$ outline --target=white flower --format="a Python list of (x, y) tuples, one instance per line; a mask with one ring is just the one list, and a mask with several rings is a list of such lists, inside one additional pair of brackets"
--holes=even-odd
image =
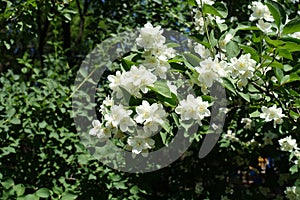
[(281, 108), (277, 108), (277, 105), (275, 104), (271, 107), (267, 108), (266, 106), (262, 106), (262, 108), (261, 108), (263, 113), (260, 114), (260, 118), (264, 118), (266, 122), (270, 122), (270, 121), (274, 120), (274, 126), (275, 128), (276, 124), (280, 124), (284, 121), (283, 120), (282, 118), (286, 116), (283, 113), (282, 115), (282, 110)]
[(232, 58), (231, 57), (230, 62), (227, 66), (227, 70), (231, 77), (235, 78), (239, 78), (241, 79), (237, 82), (237, 86), (240, 88), (238, 89), (243, 89), (248, 83), (248, 79), (252, 78), (253, 77), (253, 73), (255, 70), (256, 61), (255, 61), (252, 59), (250, 54), (246, 54), (241, 56), (239, 57), (241, 58)]
[(145, 60), (142, 61), (142, 65), (146, 67), (146, 68), (151, 70), (156, 68), (159, 64), (159, 61), (156, 57), (152, 56), (145, 56)]
[(245, 123), (244, 129), (245, 128), (246, 129), (251, 129), (252, 124), (252, 120), (249, 118), (242, 118), (241, 121), (241, 123)]
[(111, 132), (108, 128), (102, 127), (102, 125), (99, 120), (93, 120), (92, 123), (93, 127), (89, 132), (89, 134), (93, 136), (97, 136), (100, 140), (101, 141), (105, 140), (111, 137)]
[(291, 136), (289, 136), (285, 138), (279, 140), (279, 143), (281, 147), (281, 150), (284, 151), (292, 152), (295, 149), (297, 149), (297, 144), (296, 140), (291, 138)]
[(116, 93), (118, 98), (121, 98), (122, 94), (120, 88), (120, 87), (122, 84), (122, 75), (120, 71), (118, 71), (117, 70), (116, 75), (110, 75), (109, 74), (108, 79), (110, 82), (109, 87)]
[(293, 187), (287, 187), (285, 191), (286, 197), (290, 200), (299, 200), (300, 197), (299, 190), (298, 191), (296, 186), (291, 186)]
[(264, 22), (264, 21), (260, 19), (256, 25), (260, 30), (267, 34), (268, 33), (272, 32), (272, 24), (267, 22)]
[(226, 45), (230, 42), (233, 37), (234, 36), (230, 33), (226, 34), (225, 38), (219, 42), (220, 48), (224, 51), (226, 51)]
[(145, 155), (147, 155), (148, 149), (150, 149), (154, 148), (155, 141), (152, 139), (150, 137), (149, 133), (143, 132), (138, 132), (137, 136), (131, 136), (127, 139), (127, 143), (129, 146), (133, 154), (136, 155), (141, 153)]
[(207, 117), (210, 116), (211, 113), (210, 112), (207, 108), (209, 107), (209, 103), (205, 101), (203, 101), (201, 97), (199, 97), (195, 98), (193, 95), (189, 94), (186, 100), (182, 100), (176, 108), (175, 111), (176, 113), (181, 115), (181, 119), (184, 120), (188, 120), (192, 119), (197, 120), (198, 124), (201, 125), (201, 120), (205, 118), (203, 117)]
[(115, 105), (111, 107), (111, 113), (109, 114), (104, 115), (104, 117), (107, 122), (107, 126), (119, 127), (117, 126), (119, 126), (122, 132), (126, 132), (128, 129), (128, 128), (136, 125), (132, 118), (129, 116), (131, 115), (133, 111), (129, 110), (126, 110), (123, 105)]
[(110, 107), (114, 105), (114, 101), (113, 98), (112, 98), (109, 96), (107, 96), (100, 107), (100, 110), (99, 110), (104, 116), (108, 111), (108, 107)]
[(211, 56), (211, 54), (209, 50), (203, 45), (201, 44), (197, 44), (194, 48), (195, 52), (200, 55), (201, 58), (205, 59)]
[(137, 115), (135, 117), (135, 121), (138, 123), (144, 124), (147, 125), (147, 124), (152, 122), (153, 123), (162, 124), (164, 123), (164, 119), (166, 115), (166, 113), (164, 110), (162, 105), (161, 104), (153, 103), (151, 106), (148, 101), (144, 100), (143, 100), (141, 105), (137, 107), (136, 108)]
[(198, 80), (199, 82), (203, 84), (207, 87), (211, 87), (214, 81), (218, 81), (221, 82), (221, 77), (225, 76), (226, 73), (225, 72), (218, 60), (216, 59), (213, 61), (211, 57), (208, 58), (200, 62), (200, 67), (195, 67), (195, 70), (199, 73)]
[(203, 34), (205, 29), (204, 28), (204, 19), (205, 21), (204, 17), (203, 17), (201, 12), (197, 9), (194, 11), (196, 12), (194, 18), (195, 29), (198, 31), (199, 31), (200, 34)]
[(265, 19), (266, 21), (270, 21), (270, 22), (274, 21), (274, 20), (267, 6), (260, 2), (252, 2), (252, 8), (253, 12), (250, 17), (250, 21), (253, 21), (259, 19)]
[(148, 90), (147, 86), (152, 85), (157, 79), (157, 78), (151, 71), (147, 69), (143, 66), (138, 67), (134, 66), (132, 66), (130, 70), (121, 74), (118, 70), (115, 76), (111, 75), (107, 77), (110, 82), (109, 87), (117, 94), (117, 98), (122, 98), (122, 92), (121, 87), (130, 93), (130, 94), (138, 97), (141, 96), (140, 91), (139, 93), (140, 89), (145, 94)]
[(93, 120), (92, 123), (93, 127), (89, 132), (89, 134), (93, 136), (97, 135), (97, 133), (99, 133), (101, 129), (101, 125), (102, 126), (99, 120)]
[(223, 138), (230, 141), (234, 142), (238, 142), (239, 140), (236, 136), (236, 134), (231, 131), (233, 130), (227, 130), (227, 133), (223, 135)]
[(158, 47), (163, 45), (165, 41), (165, 37), (163, 36), (162, 35), (163, 29), (162, 31), (160, 26), (154, 27), (153, 26), (149, 21), (147, 24), (145, 24), (143, 28), (141, 28), (140, 34), (138, 38), (136, 39), (137, 45), (138, 45), (147, 49), (152, 48)]

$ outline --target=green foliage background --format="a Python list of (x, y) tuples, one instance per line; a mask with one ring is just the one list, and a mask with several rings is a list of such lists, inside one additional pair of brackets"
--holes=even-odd
[[(195, 142), (183, 157), (168, 167), (158, 171), (144, 174), (130, 174), (122, 173), (104, 166), (92, 157), (88, 153), (81, 143), (76, 131), (72, 117), (71, 101), (72, 87), (78, 69), (85, 56), (98, 44), (113, 34), (141, 26), (148, 21), (166, 28), (171, 28), (187, 34), (197, 34), (192, 31), (193, 18), (190, 5), (191, 1), (171, 0), (104, 0), (100, 1), (92, 0), (53, 0), (47, 1), (43, 0), (13, 1), (5, 0), (0, 2), (0, 127), (0, 198), (5, 199), (116, 199), (202, 199), (206, 197), (218, 200), (227, 188), (234, 188), (233, 199), (245, 199), (254, 198), (261, 199), (261, 185), (243, 186), (226, 181), (238, 170), (247, 170), (248, 165), (243, 168), (237, 167), (234, 158), (236, 153), (230, 150), (221, 150), (217, 147), (205, 158), (200, 160), (197, 155), (201, 143)], [(229, 16), (239, 16), (239, 22), (246, 21), (250, 17), (246, 7), (251, 1), (235, 1), (227, 1)], [(269, 198), (273, 198), (275, 193), (282, 194), (285, 188), (278, 184), (278, 176), (272, 171), (268, 171), (266, 177), (266, 182), (262, 185), (269, 190)], [(238, 152), (250, 165), (257, 165), (257, 157), (265, 152), (251, 152), (244, 149)], [(283, 173), (288, 173), (288, 166), (279, 166)], [(198, 190), (200, 181), (205, 189), (204, 193)], [(283, 164), (289, 161), (281, 159)], [(243, 114), (243, 109), (237, 111)], [(240, 17), (239, 12), (244, 12)]]

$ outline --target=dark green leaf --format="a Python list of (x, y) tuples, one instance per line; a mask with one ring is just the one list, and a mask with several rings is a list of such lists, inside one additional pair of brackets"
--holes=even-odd
[(292, 60), (293, 60), (293, 56), (292, 55), (287, 49), (283, 48), (277, 48), (276, 51), (278, 54), (280, 56), (287, 59)]
[(260, 60), (259, 56), (256, 50), (250, 46), (240, 44), (240, 46), (243, 50), (245, 53), (249, 53), (251, 54), (251, 58), (257, 62), (261, 61)]
[(289, 34), (293, 33), (298, 32), (300, 31), (300, 17), (293, 19), (286, 24), (283, 29), (282, 34)]
[(275, 25), (276, 24), (279, 29), (281, 25), (281, 24), (285, 24), (286, 20), (286, 14), (284, 8), (278, 3), (274, 1), (270, 0), (268, 0), (266, 3), (266, 4), (270, 11), (275, 21)]
[(250, 102), (250, 95), (246, 93), (247, 94), (240, 92), (238, 92), (239, 95), (248, 102)]
[(213, 5), (204, 4), (202, 10), (203, 8), (203, 13), (206, 14), (211, 14), (217, 16), (219, 16), (221, 18), (226, 18), (228, 14), (228, 10), (227, 9), (223, 3), (216, 3)]
[(157, 93), (167, 98), (172, 98), (171, 92), (168, 86), (166, 81), (164, 80), (158, 80), (160, 81), (156, 81), (153, 85), (154, 86), (148, 86), (148, 88)]
[(236, 94), (236, 89), (234, 85), (230, 80), (226, 78), (222, 78), (223, 80), (222, 84), (223, 86), (234, 94)]

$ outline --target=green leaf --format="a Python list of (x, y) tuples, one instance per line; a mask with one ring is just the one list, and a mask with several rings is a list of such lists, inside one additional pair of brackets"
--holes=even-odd
[(249, 53), (251, 54), (251, 58), (257, 62), (261, 62), (260, 61), (259, 55), (255, 49), (250, 46), (240, 44), (240, 46), (243, 50), (245, 53)]
[(215, 38), (214, 31), (213, 29), (210, 33), (209, 37), (210, 37), (211, 48), (215, 47), (218, 43), (218, 40)]
[(172, 116), (177, 127), (179, 127), (180, 126), (178, 116), (173, 112), (172, 111)]
[(178, 103), (177, 96), (175, 94), (171, 93), (172, 98), (167, 98), (159, 94), (158, 97), (161, 102), (164, 102), (162, 103), (166, 106), (169, 106), (174, 108), (176, 107)]
[(25, 196), (24, 200), (36, 200), (37, 199), (38, 200), (40, 198), (33, 194), (29, 194)]
[(86, 69), (82, 67), (81, 67), (79, 71), (79, 72), (85, 79), (88, 75), (88, 73)]
[(278, 82), (282, 82), (281, 81), (284, 76), (284, 75), (283, 71), (279, 68), (275, 68), (274, 71), (276, 76), (278, 80)]
[(291, 71), (293, 68), (293, 67), (287, 64), (286, 63), (283, 67), (285, 68), (283, 68), (285, 72)]
[(79, 196), (68, 192), (66, 192), (62, 194), (62, 200), (73, 200), (77, 199), (77, 196)]
[(23, 184), (20, 184), (16, 185), (13, 187), (16, 192), (17, 196), (20, 196), (24, 194), (25, 190), (25, 186)]
[(83, 165), (86, 165), (87, 164), (89, 160), (89, 156), (85, 154), (80, 154), (78, 157), (78, 162)]
[(165, 45), (169, 48), (174, 48), (182, 46), (181, 45), (177, 43), (168, 43)]
[(188, 0), (188, 5), (192, 6), (196, 6), (197, 5), (195, 1), (196, 0)]
[(260, 116), (260, 112), (257, 110), (255, 111), (250, 114), (250, 118), (256, 118)]
[(18, 125), (16, 124), (21, 124), (21, 120), (18, 118), (13, 118), (10, 122), (13, 124)]
[(209, 14), (216, 15), (214, 16), (219, 16), (221, 18), (226, 18), (228, 14), (228, 11), (226, 7), (223, 3), (216, 3), (213, 5), (204, 4), (202, 10), (203, 8), (203, 13), (204, 15)]
[(236, 94), (236, 89), (234, 85), (230, 80), (226, 78), (222, 78), (223, 80), (222, 84), (223, 86), (234, 94)]
[(7, 115), (8, 119), (9, 118), (13, 116), (16, 112), (16, 109), (14, 108), (10, 108), (9, 110), (8, 108)]
[(172, 98), (172, 95), (170, 90), (168, 86), (166, 81), (164, 80), (158, 80), (160, 81), (156, 81), (153, 86), (148, 86), (148, 88), (157, 93), (167, 98)]
[(289, 113), (291, 117), (295, 120), (297, 120), (299, 118), (299, 114), (291, 110), (290, 109)]
[(49, 189), (45, 188), (39, 188), (41, 189), (37, 190), (35, 194), (36, 194), (36, 196), (43, 198), (48, 198), (50, 196), (50, 192)]
[(273, 40), (268, 37), (265, 37), (265, 41), (270, 45), (274, 47), (277, 47), (286, 43), (286, 42), (279, 40)]
[(260, 29), (256, 26), (254, 26), (240, 25), (240, 23), (236, 29), (238, 31), (239, 30), (243, 31), (246, 30), (244, 31), (253, 30), (257, 31), (255, 30), (259, 31)]
[(241, 93), (243, 92), (238, 92), (239, 95), (248, 102), (250, 102), (250, 95), (249, 94)]
[(8, 146), (1, 148), (1, 149), (3, 153), (0, 155), (3, 156), (13, 153), (16, 153), (16, 151), (14, 147), (10, 146)]
[(295, 52), (300, 51), (300, 44), (295, 43), (291, 42), (287, 42), (286, 44), (281, 47), (285, 49), (286, 49), (290, 52), (293, 53), (291, 52)]
[(230, 41), (226, 46), (226, 54), (228, 59), (230, 59), (237, 56), (239, 54), (240, 50), (239, 46), (236, 42), (232, 41)]
[(269, 9), (269, 10), (271, 13), (275, 21), (275, 23), (280, 30), (280, 28), (281, 24), (285, 24), (286, 20), (286, 14), (284, 8), (278, 3), (274, 1), (270, 0), (269, 0), (264, 4), (266, 4)]
[(293, 60), (293, 56), (292, 55), (287, 49), (283, 48), (277, 48), (276, 51), (278, 54), (280, 56), (287, 59), (292, 60)]
[(282, 34), (289, 34), (293, 33), (298, 32), (300, 31), (300, 17), (296, 18), (295, 18), (290, 21), (285, 25), (283, 29)]
[(167, 142), (167, 134), (162, 132), (160, 132), (160, 134), (162, 141), (162, 142), (165, 146)]
[(296, 81), (300, 81), (300, 78), (297, 73), (292, 73), (289, 75), (284, 76), (280, 82), (281, 85), (288, 83), (294, 82)]
[(293, 165), (290, 169), (289, 172), (290, 170), (291, 174), (293, 174), (297, 172), (298, 172), (298, 166), (297, 165)]
[(46, 123), (43, 119), (43, 121), (39, 123), (39, 127), (43, 129), (44, 128), (47, 126), (47, 121)]
[(3, 182), (1, 182), (2, 186), (7, 190), (8, 189), (14, 185), (14, 181), (10, 178), (7, 179)]
[(187, 52), (183, 54), (187, 62), (188, 61), (192, 66), (196, 67), (194, 66), (199, 66), (199, 64), (201, 61), (201, 59), (197, 56), (191, 53)]

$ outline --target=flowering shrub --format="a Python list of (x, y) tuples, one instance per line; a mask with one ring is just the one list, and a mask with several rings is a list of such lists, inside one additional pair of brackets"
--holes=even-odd
[[(23, 1), (4, 0), (0, 4), (0, 48), (2, 53), (0, 59), (0, 199), (7, 199), (287, 199), (299, 199), (300, 194), (299, 165), (299, 102), (300, 9), (298, 0), (262, 0), (258, 1), (234, 0), (215, 1), (211, 0), (158, 0), (138, 1), (116, 0), (105, 1), (75, 0), (41, 1), (37, 0)], [(91, 80), (87, 71), (88, 65), (83, 61), (84, 70), (78, 70), (83, 82), (73, 86), (76, 73), (83, 58), (106, 38), (112, 38), (111, 47), (121, 38), (116, 37), (123, 31), (128, 32), (135, 45), (131, 52), (116, 60), (100, 80)], [(163, 161), (169, 160), (165, 152), (178, 153), (177, 161), (165, 165), (155, 166), (156, 171), (134, 174), (121, 172), (107, 166), (91, 155), (100, 154), (108, 157), (107, 162), (119, 164), (122, 159), (108, 156), (114, 148), (101, 151), (94, 144), (104, 148), (106, 144), (128, 153), (128, 167), (146, 168), (155, 154)], [(73, 121), (78, 115), (85, 126), (84, 133), (90, 140), (79, 137), (81, 132)], [(221, 133), (217, 143), (211, 152), (205, 141), (214, 139), (215, 132)], [(214, 95), (226, 90), (226, 106), (217, 107), (219, 103), (225, 105)], [(220, 114), (226, 114), (225, 125), (211, 122)], [(174, 148), (173, 142), (178, 136), (181, 127), (184, 131), (177, 144), (184, 144), (182, 148)], [(82, 107), (87, 110), (96, 110), (97, 117), (73, 108)], [(169, 35), (169, 29), (180, 31), (181, 35)], [(206, 156), (197, 152), (202, 148), (210, 153)], [(119, 45), (107, 54), (119, 53)], [(82, 101), (70, 101), (79, 93)], [(142, 26), (137, 35), (131, 30), (138, 26)], [(89, 90), (95, 94), (96, 100), (89, 98)], [(92, 83), (98, 87), (83, 87), (86, 83)], [(98, 57), (92, 58), (107, 62)]]
[[(132, 152), (133, 157), (140, 155), (147, 156), (149, 152), (154, 151), (159, 139), (165, 146), (170, 142), (175, 130), (180, 126), (185, 126), (185, 122), (191, 120), (199, 126), (198, 132), (185, 137), (198, 138), (205, 132), (203, 127), (208, 126), (207, 118), (212, 117), (209, 107), (216, 102), (209, 95), (213, 84), (217, 82), (223, 85), (227, 91), (229, 103), (228, 107), (219, 111), (227, 113), (227, 119), (220, 142), (220, 147), (225, 149), (255, 151), (272, 146), (280, 156), (280, 150), (290, 152), (290, 160), (294, 159), (294, 165), (290, 170), (293, 174), (298, 172), (299, 150), (297, 146), (297, 141), (290, 136), (280, 139), (286, 135), (296, 135), (299, 129), (296, 125), (299, 121), (300, 112), (299, 91), (297, 85), (300, 81), (299, 72), (299, 46), (300, 18), (289, 19), (289, 15), (294, 16), (293, 10), (285, 11), (286, 5), (271, 1), (262, 2), (258, 1), (252, 2), (249, 6), (250, 15), (248, 23), (241, 23), (233, 18), (228, 21), (226, 3), (199, 1), (191, 1), (189, 5), (194, 6), (194, 29), (197, 34), (188, 44), (194, 49), (190, 52), (177, 52), (166, 43), (166, 39), (160, 26), (154, 26), (149, 22), (141, 28), (136, 43), (141, 49), (126, 58), (114, 75), (108, 75), (109, 87), (113, 93), (102, 102), (100, 112), (102, 117), (100, 121), (94, 119), (90, 135), (96, 135), (101, 139), (115, 137), (122, 141), (123, 147)], [(292, 187), (287, 187), (285, 193), (288, 199), (297, 199), (300, 195), (299, 178)], [(190, 90), (195, 90), (197, 95), (186, 94), (183, 98), (178, 90), (182, 81), (190, 84)], [(160, 138), (153, 136), (160, 131)], [(218, 125), (214, 124), (213, 129), (219, 129)], [(173, 76), (180, 74), (176, 78), (169, 81)], [(226, 200), (226, 195), (221, 197)], [(271, 194), (265, 194), (266, 198)]]

